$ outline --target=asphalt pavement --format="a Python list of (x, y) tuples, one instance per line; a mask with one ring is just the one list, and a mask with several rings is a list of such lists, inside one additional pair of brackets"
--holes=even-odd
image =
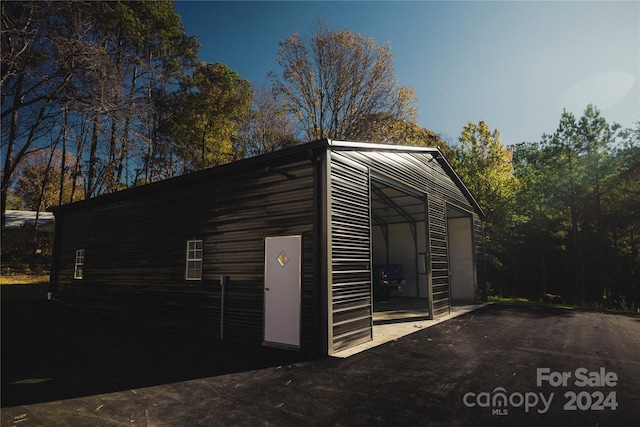
[[(640, 318), (560, 309), (494, 304), (414, 333), (347, 358), (308, 359), (295, 353), (258, 348), (251, 350), (253, 362), (237, 361), (238, 354), (247, 353), (242, 347), (221, 346), (205, 351), (195, 345), (190, 349), (188, 340), (171, 342), (172, 351), (162, 352), (166, 339), (151, 343), (152, 350), (143, 357), (138, 353), (151, 344), (142, 342), (127, 354), (112, 340), (118, 351), (88, 343), (88, 349), (78, 357), (90, 360), (79, 368), (76, 360), (57, 370), (48, 371), (40, 359), (29, 356), (22, 360), (9, 352), (26, 348), (17, 334), (2, 337), (3, 368), (2, 425), (39, 426), (298, 426), (349, 426), (353, 425), (408, 426), (476, 426), (480, 425), (555, 426), (636, 426), (640, 419)], [(61, 334), (43, 344), (44, 360), (58, 360), (53, 352), (84, 340)], [(111, 360), (93, 359), (97, 350), (105, 351)], [(3, 335), (5, 330), (3, 305)]]

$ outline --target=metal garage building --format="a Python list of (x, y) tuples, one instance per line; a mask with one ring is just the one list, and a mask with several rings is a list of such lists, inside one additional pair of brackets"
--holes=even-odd
[(372, 339), (373, 312), (372, 265), (396, 262), (404, 266), (406, 283), (401, 297), (417, 300), (431, 319), (448, 313), (454, 302), (479, 302), (485, 299), (483, 211), (437, 148), (322, 140), (167, 180), (55, 208), (56, 226), (51, 288), (53, 298), (94, 310), (179, 323), (229, 340), (292, 347), (309, 353), (332, 354)]

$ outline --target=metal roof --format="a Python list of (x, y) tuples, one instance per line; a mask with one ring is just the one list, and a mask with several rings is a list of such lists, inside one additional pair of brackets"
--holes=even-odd
[(289, 158), (299, 158), (303, 156), (315, 159), (325, 149), (336, 150), (377, 151), (400, 152), (418, 152), (431, 154), (447, 174), (460, 189), (481, 217), (486, 217), (484, 212), (468, 189), (453, 169), (451, 165), (437, 147), (415, 146), (356, 141), (346, 141), (327, 139), (315, 141), (301, 144), (273, 152), (245, 159), (149, 184), (132, 188), (67, 205), (64, 205), (50, 209), (53, 213), (82, 206), (107, 203), (112, 200), (120, 200), (125, 197), (144, 192), (159, 191), (167, 186), (175, 185), (180, 182), (188, 182), (211, 176), (225, 175), (238, 169), (251, 170), (257, 170), (264, 168), (277, 161)]
[[(23, 211), (18, 210), (6, 210), (5, 215), (5, 227), (8, 229), (15, 229), (24, 228), (31, 229), (36, 228), (41, 231), (49, 232), (53, 232), (55, 223), (55, 219), (53, 214), (49, 212)], [(36, 221), (36, 216), (37, 218), (37, 224)]]

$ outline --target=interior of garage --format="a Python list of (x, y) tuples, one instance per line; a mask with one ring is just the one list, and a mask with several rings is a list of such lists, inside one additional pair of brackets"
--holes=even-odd
[(372, 177), (371, 184), (372, 244), (374, 283), (377, 281), (375, 275), (379, 274), (381, 266), (398, 265), (402, 266), (404, 280), (400, 290), (392, 289), (388, 295), (382, 295), (380, 287), (374, 285), (374, 324), (409, 318), (429, 319), (429, 302), (427, 260), (427, 237), (425, 228), (426, 212), (426, 198), (418, 192), (388, 179)]
[[(427, 207), (425, 195), (392, 180), (379, 177), (371, 177), (372, 253), (374, 281), (374, 325), (406, 320), (425, 320), (430, 318), (429, 307), (427, 232), (425, 228)], [(451, 205), (447, 205), (447, 230), (449, 257), (450, 299), (451, 304), (466, 304), (475, 302), (477, 280), (475, 270), (473, 248), (472, 218), (470, 213)], [(402, 290), (392, 289), (388, 295), (381, 295), (380, 288), (375, 286), (376, 278), (381, 266), (398, 265), (402, 265), (404, 282), (401, 286)]]

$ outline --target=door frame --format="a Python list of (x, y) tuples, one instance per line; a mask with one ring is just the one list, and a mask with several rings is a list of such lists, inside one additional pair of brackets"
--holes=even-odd
[[(268, 346), (291, 348), (300, 348), (301, 338), (301, 321), (302, 315), (301, 310), (302, 288), (302, 235), (287, 235), (285, 236), (269, 236), (264, 238), (264, 259), (263, 304), (263, 345)], [(269, 243), (279, 240), (286, 240), (295, 239), (294, 245), (298, 255), (297, 264), (297, 283), (289, 283), (284, 290), (290, 292), (291, 290), (293, 295), (288, 295), (286, 299), (279, 301), (271, 299), (273, 294), (270, 287), (274, 285), (269, 282), (269, 261), (274, 262), (277, 260), (269, 260)], [(286, 313), (295, 317), (293, 324), (285, 323), (282, 318), (276, 318), (274, 323), (273, 317), (269, 317), (273, 308), (286, 309)], [(278, 334), (275, 335), (267, 329), (274, 326), (282, 326), (289, 327), (288, 333), (279, 336), (284, 338), (278, 338)], [(279, 303), (274, 307), (271, 303), (273, 302)], [(289, 259), (288, 263), (295, 260)]]
[[(447, 248), (447, 256), (449, 267), (449, 296), (450, 306), (455, 301), (473, 302), (477, 301), (478, 295), (478, 289), (475, 250), (474, 224), (472, 213), (453, 204), (446, 203)], [(471, 267), (468, 271), (470, 284), (466, 290), (473, 294), (471, 298), (460, 298), (457, 294), (455, 299), (453, 294), (459, 290), (454, 288), (454, 280), (457, 284), (457, 278), (453, 278), (452, 257), (452, 244), (451, 237), (452, 225), (457, 219), (465, 222), (460, 225), (460, 229), (468, 227), (468, 235), (469, 239), (463, 244), (463, 249), (469, 253)], [(450, 211), (456, 212), (455, 216), (450, 217)], [(456, 251), (461, 247), (456, 243)]]

